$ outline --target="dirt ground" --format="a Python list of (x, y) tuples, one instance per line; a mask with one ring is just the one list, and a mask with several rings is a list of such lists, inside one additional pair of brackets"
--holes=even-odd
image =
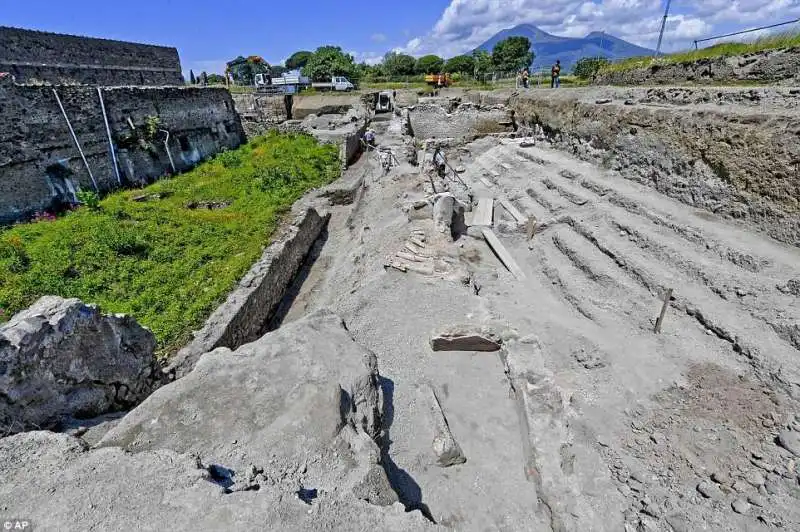
[[(431, 218), (409, 220), (408, 205), (426, 197), (424, 174), (404, 161), (384, 175), (374, 155), (365, 156), (347, 172), (367, 176), (363, 192), (353, 205), (335, 208), (328, 234), (283, 322), (291, 322), (317, 309), (330, 308), (341, 315), (357, 341), (377, 355), (391, 409), (384, 428), (390, 478), (406, 508), (419, 508), (435, 522), (459, 530), (676, 530), (800, 530), (800, 459), (777, 440), (800, 432), (800, 329), (800, 250), (667, 197), (654, 190), (566, 154), (541, 140), (532, 146), (513, 138), (485, 138), (445, 151), (475, 196), (495, 198), (494, 231), (524, 275), (514, 277), (482, 238), (437, 233)], [(455, 324), (491, 328), (505, 340), (501, 353), (433, 352), (429, 342), (435, 333)], [(432, 432), (420, 390), (433, 384), (453, 435), (467, 458), (464, 464), (441, 468), (431, 450)], [(415, 230), (423, 233), (436, 268), (429, 274), (385, 268)], [(402, 118), (383, 116), (372, 122), (380, 143), (400, 156), (403, 147)], [(537, 226), (533, 239), (496, 200), (507, 200), (527, 219), (534, 216)], [(667, 289), (674, 291), (659, 335), (653, 331)]]

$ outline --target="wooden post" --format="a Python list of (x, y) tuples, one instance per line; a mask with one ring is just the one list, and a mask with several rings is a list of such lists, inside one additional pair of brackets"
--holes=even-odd
[(659, 335), (661, 332), (663, 322), (668, 307), (673, 294), (673, 289), (671, 288), (666, 291), (660, 315), (656, 322), (654, 332)]

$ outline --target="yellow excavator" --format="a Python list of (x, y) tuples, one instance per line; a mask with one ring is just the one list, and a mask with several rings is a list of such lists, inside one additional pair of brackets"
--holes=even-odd
[(447, 87), (451, 85), (452, 81), (450, 74), (441, 73), (439, 74), (427, 74), (425, 77), (425, 82), (430, 85), (438, 87)]

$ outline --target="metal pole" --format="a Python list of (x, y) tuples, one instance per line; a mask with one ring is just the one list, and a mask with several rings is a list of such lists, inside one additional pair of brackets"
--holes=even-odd
[(665, 12), (662, 22), (657, 47), (657, 56), (661, 56), (661, 49), (664, 31), (665, 31), (665, 27), (668, 17), (671, 1), (672, 0), (667, 0)]
[(169, 148), (168, 143), (170, 136), (169, 131), (163, 129), (158, 131), (166, 133), (166, 137), (164, 142), (164, 146), (168, 156), (172, 170), (175, 175), (177, 172), (171, 153)]
[(79, 152), (94, 187), (95, 191), (99, 193), (99, 189), (87, 161), (76, 135), (72, 127), (59, 96), (55, 88), (52, 88), (53, 92), (55, 96), (61, 111), (65, 119), (74, 142)]
[(111, 155), (111, 157), (115, 173), (118, 183), (121, 187), (121, 178), (116, 158), (115, 148), (112, 140), (111, 133), (103, 98), (101, 89), (99, 86), (97, 90), (100, 102), (107, 134)]

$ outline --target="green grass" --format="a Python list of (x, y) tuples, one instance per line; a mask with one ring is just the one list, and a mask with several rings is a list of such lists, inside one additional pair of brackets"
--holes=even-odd
[(636, 57), (613, 63), (602, 69), (599, 73), (624, 71), (648, 67), (654, 64), (665, 64), (688, 63), (703, 59), (740, 55), (774, 49), (779, 49), (800, 46), (800, 32), (790, 32), (767, 36), (748, 43), (738, 42), (726, 42), (696, 50), (666, 55), (657, 58), (647, 57)]
[[(45, 294), (53, 294), (99, 304), (104, 311), (129, 314), (154, 331), (162, 355), (172, 353), (190, 338), (190, 331), (199, 327), (261, 254), (282, 217), (307, 190), (327, 184), (339, 176), (338, 150), (332, 145), (320, 145), (309, 136), (269, 134), (238, 149), (224, 153), (186, 173), (141, 189), (114, 193), (103, 199), (95, 209), (83, 207), (53, 220), (19, 224), (0, 232), (0, 323)], [(192, 203), (217, 202), (227, 206), (212, 210), (203, 207), (189, 208)]]

